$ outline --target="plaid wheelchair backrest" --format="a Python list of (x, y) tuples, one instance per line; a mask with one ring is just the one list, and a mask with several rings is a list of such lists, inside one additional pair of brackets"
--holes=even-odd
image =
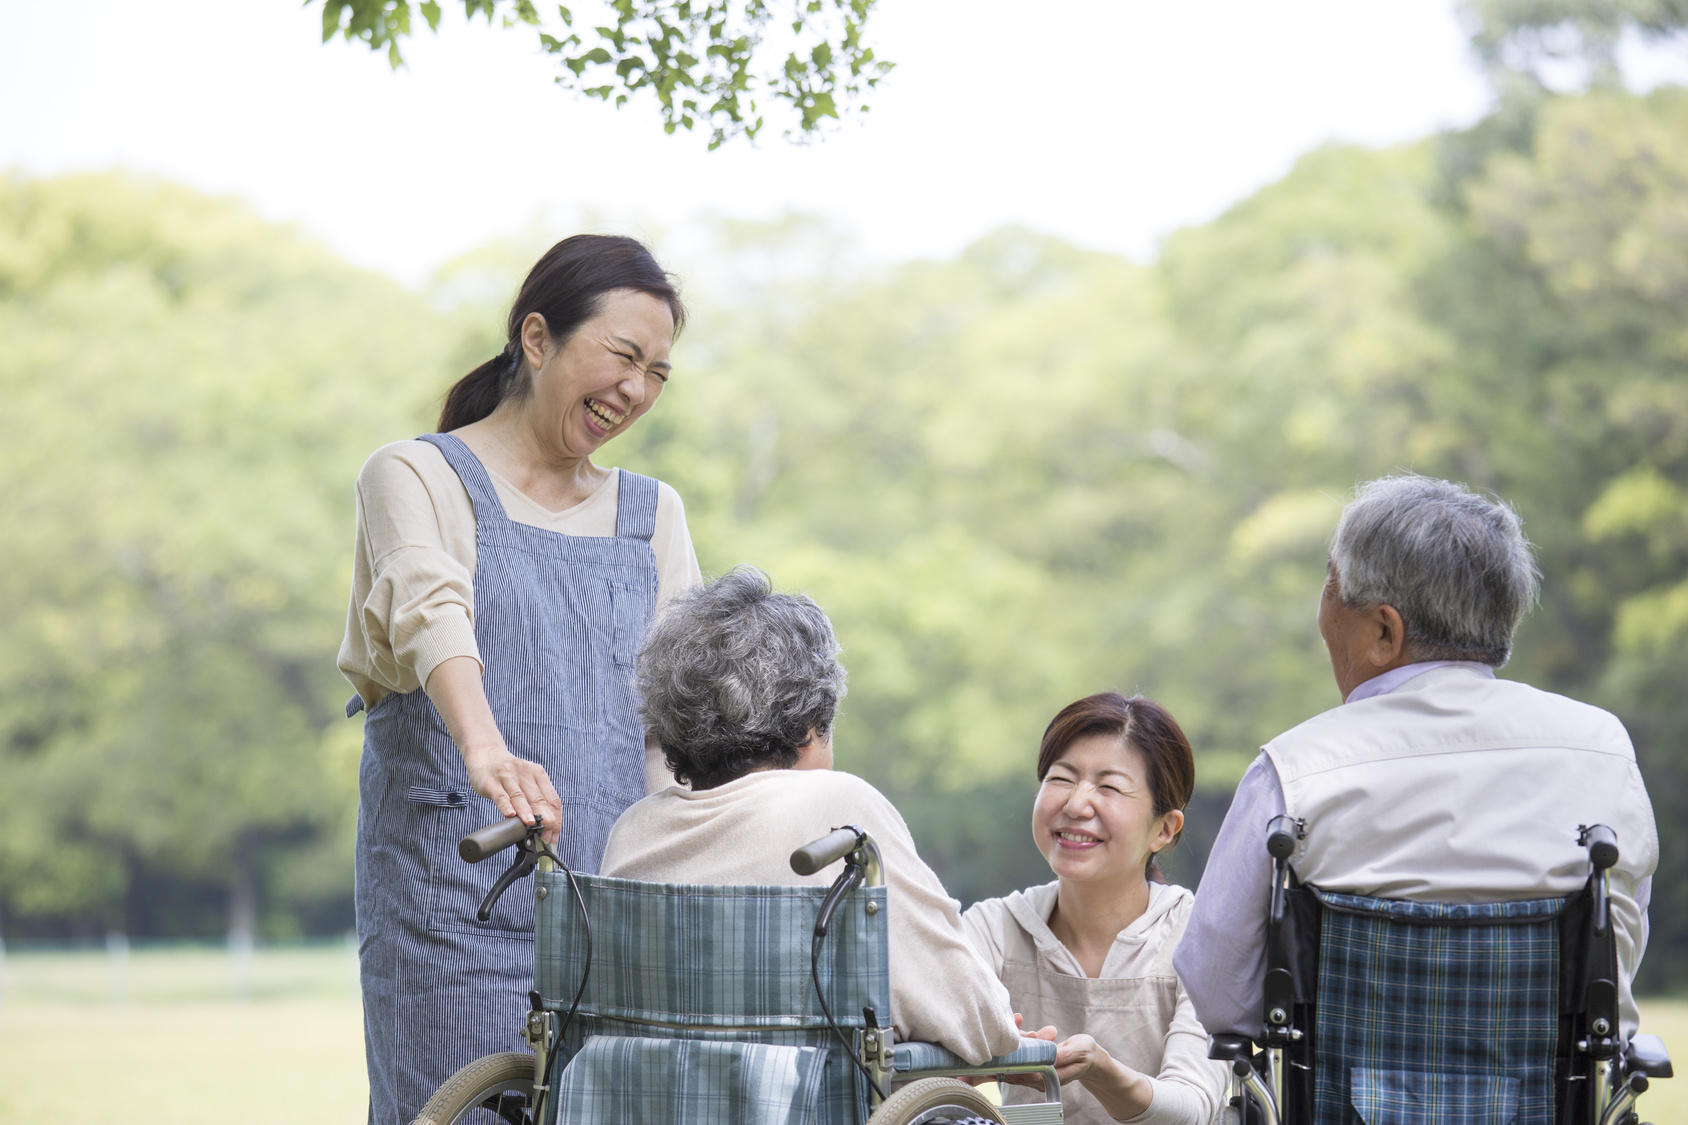
[[(826, 887), (664, 885), (577, 874), (591, 924), (591, 960), (587, 987), (561, 1047), (570, 1070), (555, 1101), (566, 1125), (636, 1121), (813, 1121), (821, 1125), (857, 1125), (867, 1118), (866, 1088), (824, 1019), (811, 982), (810, 955), (813, 928)], [(865, 1026), (864, 1009), (871, 1009), (879, 1026), (891, 1025), (885, 889), (857, 888), (840, 904), (822, 948), (819, 973), (829, 1010), (848, 1035)], [(586, 924), (562, 872), (536, 872), (536, 985), (547, 1008), (566, 1014), (586, 966)]]
[(1308, 887), (1320, 905), (1316, 1005), (1312, 1023), (1314, 1120), (1319, 1125), (1347, 1125), (1354, 1121), (1552, 1124), (1560, 1015), (1562, 898), (1482, 904), (1422, 903), (1339, 894)]

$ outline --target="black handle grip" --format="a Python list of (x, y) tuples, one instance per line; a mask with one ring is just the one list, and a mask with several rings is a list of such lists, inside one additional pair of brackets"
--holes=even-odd
[(1605, 870), (1614, 866), (1620, 856), (1615, 832), (1608, 826), (1600, 824), (1582, 827), (1578, 841), (1587, 847), (1591, 863), (1598, 870)]
[(807, 876), (815, 873), (846, 855), (860, 844), (862, 832), (855, 827), (843, 827), (835, 830), (793, 852), (790, 858), (791, 869), (797, 874)]
[(1281, 814), (1272, 818), (1268, 825), (1267, 849), (1271, 856), (1278, 859), (1286, 859), (1294, 853), (1296, 842), (1300, 837), (1302, 826), (1298, 820), (1285, 814)]
[(511, 817), (484, 827), (461, 839), (458, 848), (460, 858), (469, 863), (476, 863), (513, 845), (523, 838), (530, 829), (519, 818)]

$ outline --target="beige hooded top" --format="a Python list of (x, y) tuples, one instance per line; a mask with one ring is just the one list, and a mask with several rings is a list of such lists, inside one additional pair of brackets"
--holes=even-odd
[(650, 881), (712, 884), (829, 885), (837, 871), (830, 868), (804, 878), (789, 867), (790, 853), (843, 823), (865, 828), (880, 848), (888, 894), (892, 1019), (898, 1039), (934, 1042), (972, 1063), (1013, 1051), (1021, 1044), (1005, 987), (975, 953), (963, 933), (958, 903), (949, 897), (937, 876), (920, 859), (906, 824), (893, 805), (869, 783), (850, 774), (829, 770), (774, 769), (753, 773), (704, 792), (674, 787), (649, 795), (625, 811), (612, 830), (600, 871), (605, 875)]
[[(1194, 897), (1186, 888), (1151, 882), (1148, 909), (1117, 936), (1097, 978), (1088, 978), (1070, 950), (1055, 935), (1047, 924), (1056, 904), (1058, 883), (1053, 882), (972, 905), (962, 918), (969, 937), (1001, 977), (1027, 1029), (1053, 1024), (1062, 1038), (1079, 1033), (1090, 1034), (1111, 1056), (1149, 1077), (1154, 1090), (1150, 1107), (1128, 1121), (1158, 1125), (1207, 1125), (1225, 1104), (1228, 1074), (1222, 1065), (1207, 1059), (1207, 1036), (1171, 963), (1172, 953), (1184, 929)], [(1066, 1125), (1111, 1125), (1114, 1120), (1079, 1082), (1062, 1085)], [(1016, 1101), (1017, 1091), (1009, 1087), (1006, 1100)]]

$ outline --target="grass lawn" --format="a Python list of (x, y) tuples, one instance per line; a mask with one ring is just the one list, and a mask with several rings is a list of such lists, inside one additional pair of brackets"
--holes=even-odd
[[(258, 951), (245, 971), (236, 974), (222, 949), (188, 947), (140, 948), (119, 959), (102, 951), (71, 953), (8, 952), (0, 970), (0, 1125), (51, 1120), (66, 1125), (292, 1125), (299, 1120), (349, 1124), (364, 1121), (366, 1105), (355, 957), (349, 945)], [(1646, 998), (1642, 1004), (1643, 1028), (1663, 1037), (1679, 1067), (1688, 1061), (1688, 999)], [(1647, 1119), (1660, 1124), (1688, 1121), (1687, 1076), (1658, 1083), (1642, 1102)]]
[(101, 951), (84, 953), (7, 953), (0, 990), (0, 1124), (54, 1120), (73, 1125), (131, 1121), (135, 1125), (266, 1125), (302, 1121), (362, 1123), (367, 1107), (355, 955), (348, 945), (256, 953), (247, 973), (236, 975), (222, 949), (190, 948), (137, 949), (122, 961)]

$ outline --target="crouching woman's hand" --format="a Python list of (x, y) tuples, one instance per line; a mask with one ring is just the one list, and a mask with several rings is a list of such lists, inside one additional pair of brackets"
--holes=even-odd
[(1074, 1034), (1058, 1044), (1055, 1065), (1058, 1078), (1064, 1084), (1076, 1081), (1083, 1085), (1116, 1121), (1123, 1121), (1136, 1116), (1148, 1108), (1153, 1098), (1153, 1087), (1148, 1077), (1115, 1059), (1088, 1034)]

